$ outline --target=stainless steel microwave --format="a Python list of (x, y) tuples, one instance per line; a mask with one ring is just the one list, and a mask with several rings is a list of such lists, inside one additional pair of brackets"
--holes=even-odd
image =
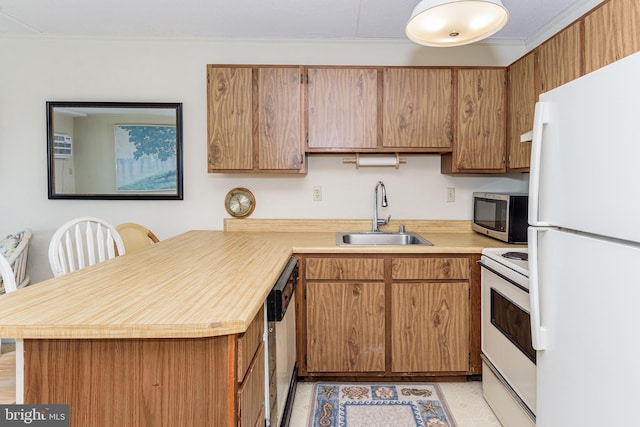
[(527, 243), (528, 211), (528, 195), (524, 193), (483, 193), (477, 192), (473, 194), (473, 220), (472, 229), (477, 232), (502, 241), (510, 243)]

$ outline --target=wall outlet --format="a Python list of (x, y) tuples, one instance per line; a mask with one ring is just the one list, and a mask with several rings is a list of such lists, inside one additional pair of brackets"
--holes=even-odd
[(322, 201), (322, 187), (320, 186), (314, 186), (313, 189), (312, 198), (313, 196), (313, 201)]
[(446, 202), (451, 203), (455, 202), (455, 188), (447, 188), (446, 198)]

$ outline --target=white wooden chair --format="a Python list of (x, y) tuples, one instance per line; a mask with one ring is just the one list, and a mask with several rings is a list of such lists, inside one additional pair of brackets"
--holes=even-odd
[[(0, 256), (0, 277), (4, 293), (10, 293), (28, 285), (30, 280), (26, 270), (28, 251), (32, 234), (31, 229), (27, 228), (17, 234), (7, 236), (3, 241), (9, 246), (3, 246), (3, 250)], [(24, 362), (23, 343), (22, 339), (15, 339), (15, 351), (2, 351), (0, 338), (0, 404), (23, 403), (24, 389), (23, 372)]]
[(14, 272), (8, 260), (4, 256), (0, 255), (0, 275), (2, 279), (4, 285), (5, 293), (9, 293), (15, 291), (17, 288)]
[(155, 234), (145, 227), (136, 223), (124, 223), (116, 226), (116, 228), (124, 242), (126, 252), (128, 253), (145, 248), (160, 241), (155, 235)]
[(49, 247), (49, 259), (51, 270), (56, 277), (114, 258), (118, 255), (125, 255), (125, 247), (122, 239), (115, 227), (100, 218), (90, 217), (79, 217), (64, 224), (53, 234)]
[[(0, 404), (12, 404), (16, 402), (16, 351), (7, 352), (3, 354), (1, 350), (1, 340), (0, 343)], [(9, 293), (17, 290), (15, 278), (13, 270), (7, 259), (0, 254), (0, 275), (4, 285), (5, 293)]]
[(19, 239), (19, 243), (13, 252), (9, 256), (7, 260), (13, 272), (17, 288), (22, 288), (28, 285), (30, 281), (30, 277), (28, 275), (26, 270), (29, 246), (32, 235), (31, 229), (26, 228), (15, 236)]

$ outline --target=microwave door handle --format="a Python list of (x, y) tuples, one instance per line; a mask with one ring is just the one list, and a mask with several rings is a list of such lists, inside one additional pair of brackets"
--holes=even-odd
[(539, 234), (552, 229), (545, 227), (528, 227), (528, 258), (529, 288), (530, 310), (530, 315), (532, 339), (532, 345), (535, 350), (546, 350), (546, 339), (547, 333), (546, 328), (542, 327), (541, 311), (540, 306), (540, 287), (538, 257), (538, 240)]
[(539, 216), (540, 171), (540, 167), (543, 139), (543, 126), (549, 123), (549, 104), (544, 102), (537, 102), (535, 108), (533, 128), (532, 149), (531, 153), (528, 210), (528, 216), (529, 224), (537, 226), (543, 226), (550, 225), (540, 221)]

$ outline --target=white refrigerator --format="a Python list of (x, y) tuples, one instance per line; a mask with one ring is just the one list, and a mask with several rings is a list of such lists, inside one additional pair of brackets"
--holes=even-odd
[(533, 345), (537, 352), (537, 397), (536, 420), (539, 427), (640, 425), (640, 54), (635, 54), (541, 95), (535, 111), (529, 197), (529, 273)]

